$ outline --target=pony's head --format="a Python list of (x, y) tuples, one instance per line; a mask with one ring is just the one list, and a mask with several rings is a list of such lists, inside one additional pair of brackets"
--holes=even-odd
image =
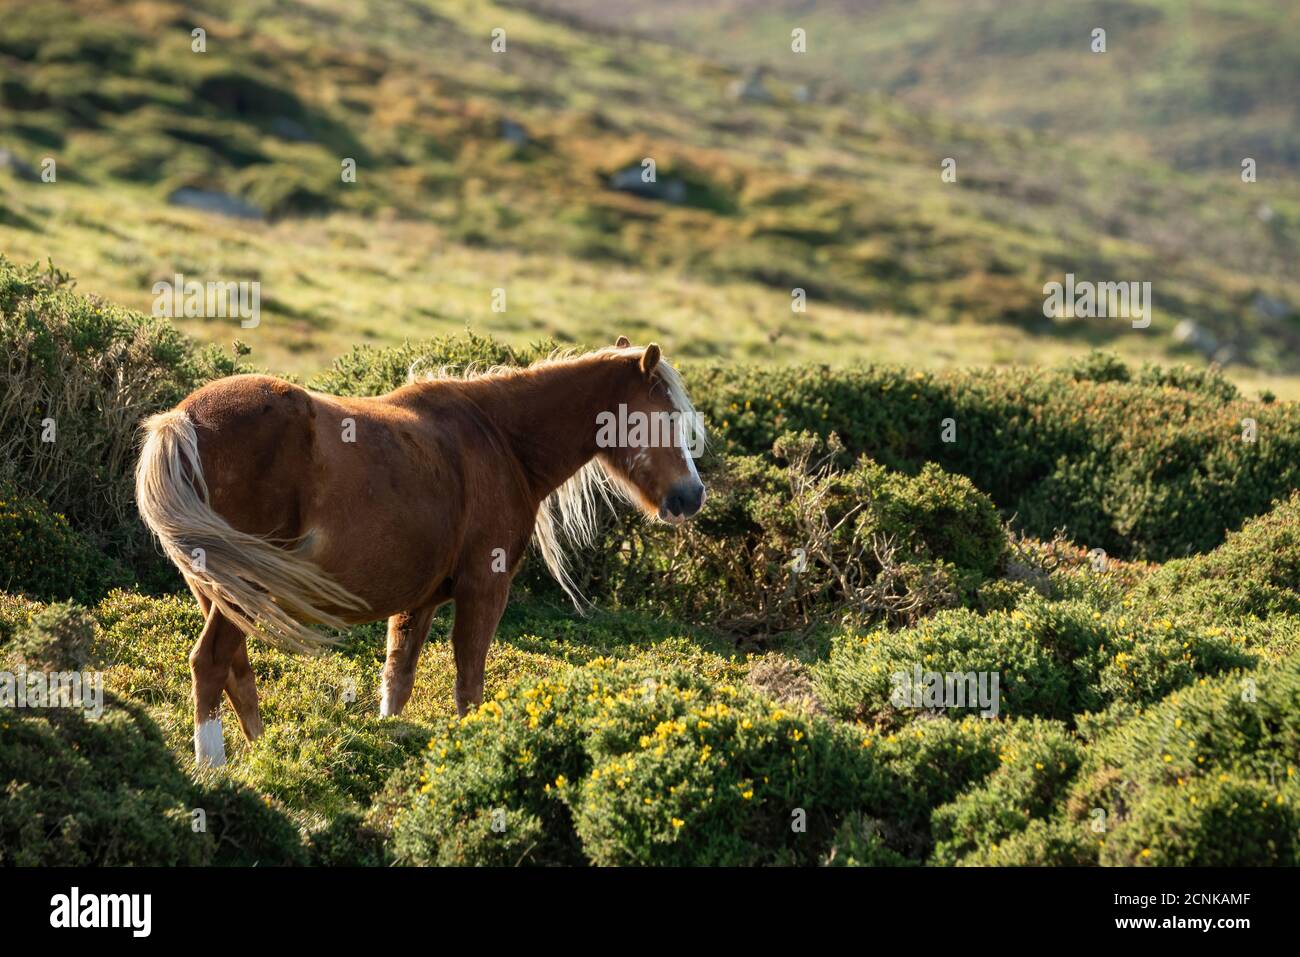
[[(679, 524), (700, 511), (706, 495), (692, 456), (701, 453), (705, 438), (698, 414), (690, 402), (678, 372), (663, 360), (658, 345), (634, 349), (623, 336), (615, 345), (591, 354), (613, 370), (609, 392), (601, 398), (601, 411), (597, 414), (594, 457), (550, 495), (538, 513), (534, 535), (548, 568), (580, 609), (584, 600), (569, 573), (564, 544), (582, 546), (591, 544), (599, 533), (598, 506), (623, 496), (650, 517)], [(570, 361), (557, 357), (553, 362)]]
[(688, 398), (678, 372), (662, 359), (660, 347), (653, 343), (642, 349), (631, 347), (625, 337), (620, 337), (609, 357), (626, 367), (613, 407), (600, 413), (597, 422), (597, 458), (607, 473), (646, 514), (670, 523), (681, 523), (698, 513), (707, 494), (693, 460), (702, 450), (704, 434), (699, 417)]

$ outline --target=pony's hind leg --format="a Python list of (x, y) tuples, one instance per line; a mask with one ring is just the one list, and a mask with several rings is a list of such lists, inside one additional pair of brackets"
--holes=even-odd
[(236, 654), (245, 639), (242, 632), (215, 607), (210, 607), (202, 634), (191, 651), (190, 658), (195, 709), (195, 758), (198, 766), (219, 766), (225, 764), (225, 753), (220, 714), (221, 695), (229, 677)]
[(397, 716), (410, 698), (420, 651), (427, 637), (436, 605), (431, 606), (397, 614), (388, 619), (387, 657), (382, 676), (380, 715), (386, 717)]
[(245, 738), (251, 743), (261, 735), (263, 729), (259, 708), (254, 674), (248, 657), (246, 636), (241, 635), (225, 684), (225, 691), (235, 711)]

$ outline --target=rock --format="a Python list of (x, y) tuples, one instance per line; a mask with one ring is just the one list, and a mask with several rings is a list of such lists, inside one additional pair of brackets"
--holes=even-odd
[(793, 91), (794, 100), (802, 104), (806, 104), (814, 102), (818, 97), (819, 87), (816, 81), (810, 83), (797, 85)]
[(503, 139), (516, 146), (526, 146), (530, 140), (527, 130), (520, 124), (504, 117), (500, 123), (500, 134)]
[(272, 119), (270, 126), (272, 133), (281, 139), (291, 142), (311, 142), (313, 138), (304, 125), (289, 117), (279, 116)]
[(734, 99), (758, 102), (771, 102), (773, 98), (764, 81), (767, 72), (765, 67), (756, 67), (748, 71), (743, 79), (735, 81), (731, 87), (731, 94)]
[(186, 207), (238, 218), (260, 220), (265, 218), (263, 211), (241, 199), (215, 190), (207, 190), (191, 187), (181, 187), (172, 192), (167, 199), (171, 205)]
[(1285, 321), (1291, 316), (1293, 311), (1290, 305), (1286, 301), (1260, 293), (1252, 299), (1252, 306), (1259, 315), (1268, 320), (1275, 322)]
[(1219, 348), (1217, 338), (1210, 332), (1191, 319), (1184, 319), (1178, 323), (1174, 330), (1173, 334), (1175, 341), (1195, 349), (1207, 357), (1213, 356)]
[(1239, 356), (1238, 351), (1235, 346), (1228, 344), (1216, 350), (1213, 354), (1212, 361), (1222, 367), (1228, 366), (1236, 362)]
[(640, 165), (633, 165), (615, 172), (609, 179), (609, 185), (611, 189), (630, 193), (649, 199), (679, 204), (684, 203), (687, 196), (687, 185), (685, 181), (674, 177), (649, 182), (645, 182), (642, 177), (642, 169)]
[(0, 147), (0, 170), (6, 171), (15, 178), (21, 180), (39, 182), (40, 178), (39, 172), (21, 159), (9, 149)]

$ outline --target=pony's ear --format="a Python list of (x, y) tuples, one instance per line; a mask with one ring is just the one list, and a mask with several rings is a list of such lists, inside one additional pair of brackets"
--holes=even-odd
[(661, 358), (661, 350), (657, 343), (651, 343), (646, 348), (640, 362), (640, 366), (642, 371), (645, 376), (649, 377), (654, 371)]
[(630, 346), (630, 340), (625, 336), (620, 335), (617, 339), (615, 345), (616, 348), (625, 348)]

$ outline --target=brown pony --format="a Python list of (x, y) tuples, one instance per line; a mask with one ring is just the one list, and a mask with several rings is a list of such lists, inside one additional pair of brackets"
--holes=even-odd
[(622, 337), (614, 348), (475, 376), (414, 382), (378, 398), (346, 398), (316, 393), (268, 376), (240, 375), (215, 381), (194, 392), (175, 409), (149, 418), (135, 483), (140, 514), (189, 584), (205, 616), (205, 626), (190, 655), (195, 709), (195, 753), (199, 765), (225, 763), (219, 700), (224, 689), (249, 741), (262, 731), (245, 636), (256, 633), (283, 647), (312, 650), (328, 640), (309, 623), (336, 627), (387, 618), (387, 658), (382, 677), (381, 715), (398, 715), (410, 696), (417, 659), (438, 606), (454, 601), (455, 704), (461, 714), (482, 700), (485, 658), (520, 561), (533, 538), (552, 573), (577, 603), (578, 597), (565, 565), (564, 545), (590, 543), (599, 501), (620, 495), (663, 521), (681, 522), (698, 512), (706, 495), (689, 448), (704, 436), (677, 372), (662, 359), (658, 345), (632, 349)]

